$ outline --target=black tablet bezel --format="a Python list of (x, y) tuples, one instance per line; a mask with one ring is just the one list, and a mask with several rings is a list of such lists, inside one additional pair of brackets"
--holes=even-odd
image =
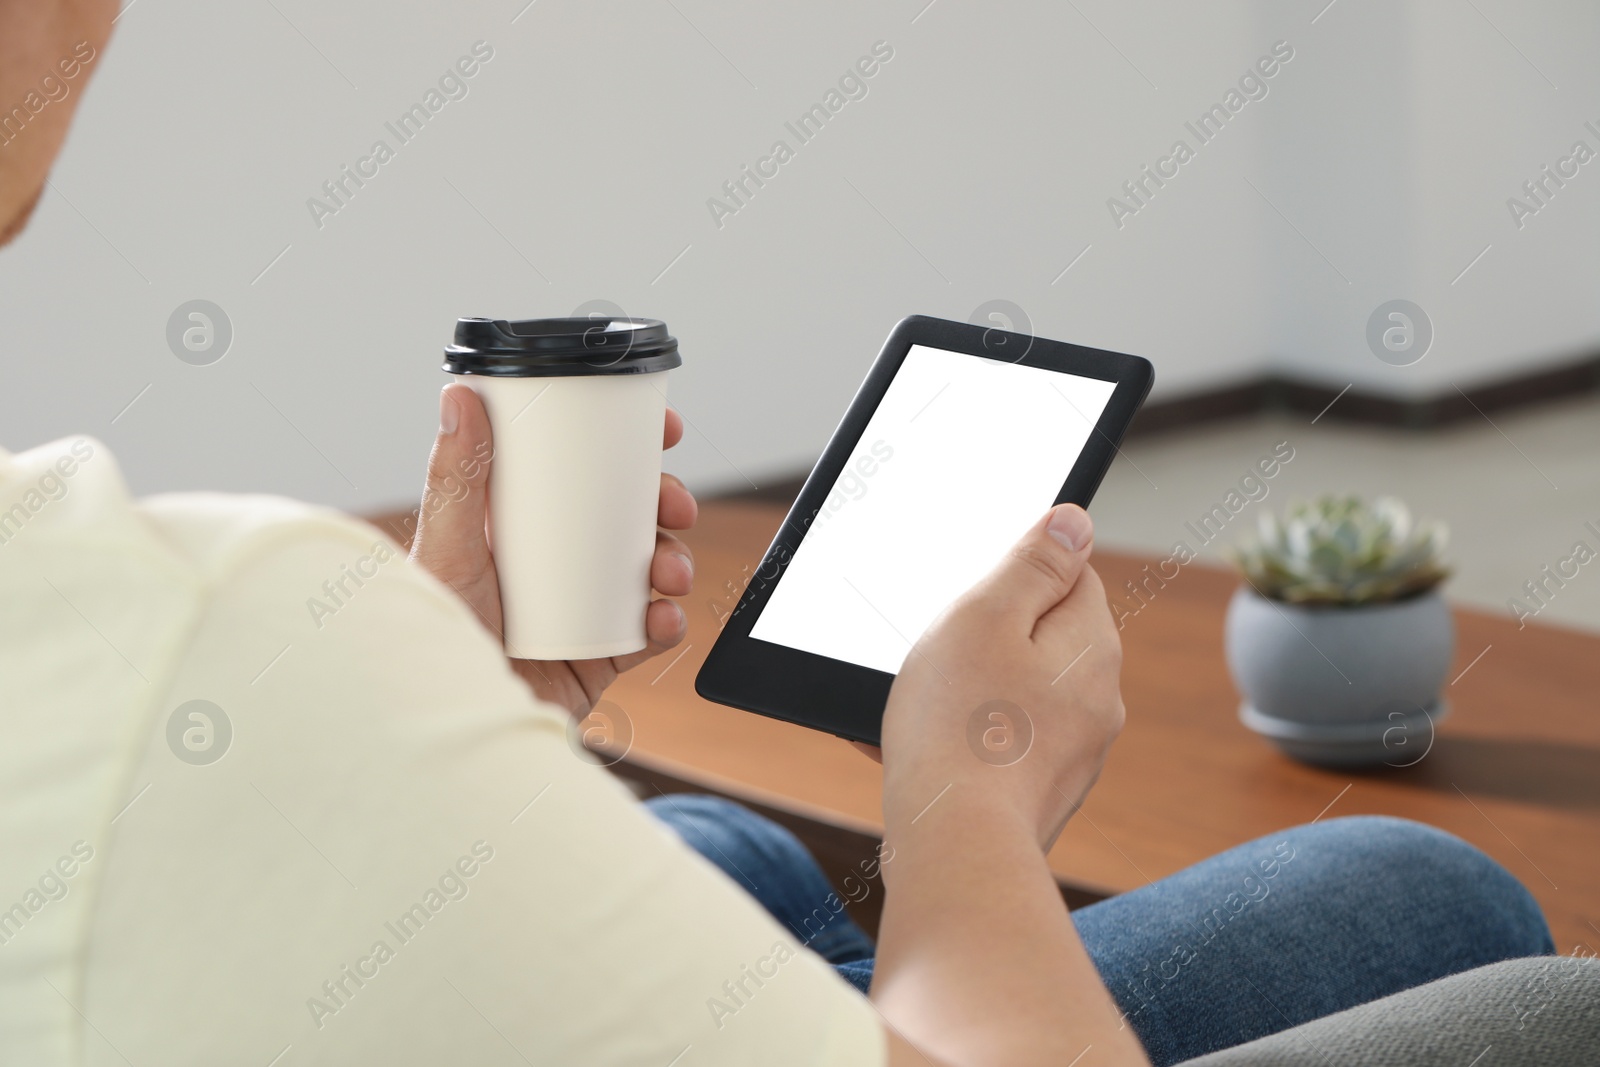
[(1153, 384), (1153, 366), (1144, 358), (924, 316), (909, 316), (895, 326), (735, 607), (723, 620), (723, 628), (695, 679), (696, 692), (708, 700), (872, 744), (878, 744), (882, 714), (895, 675), (750, 637), (750, 632), (811, 522), (819, 512), (913, 344), (1113, 382), (1116, 387), (1084, 449), (1054, 500), (1087, 505), (1104, 477), (1124, 433)]

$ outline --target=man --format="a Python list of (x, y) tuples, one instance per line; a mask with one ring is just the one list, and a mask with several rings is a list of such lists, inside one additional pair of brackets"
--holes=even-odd
[[(1356, 820), (1291, 831), (1069, 918), (1043, 856), (1089, 789), (1122, 722), (1117, 634), (1089, 559), (1093, 528), (1081, 508), (1056, 507), (919, 641), (896, 683), (884, 720), (885, 912), (877, 946), (843, 917), (814, 930), (778, 919), (814, 913), (826, 883), (794, 842), (739, 809), (692, 799), (645, 808), (569, 743), (567, 728), (620, 672), (679, 643), (694, 564), (683, 543), (663, 531), (653, 565), (646, 652), (607, 661), (507, 662), (498, 641), (499, 592), (484, 530), (491, 429), (473, 392), (447, 386), (412, 558), (360, 523), (291, 501), (199, 493), (130, 500), (108, 448), (81, 436), (0, 458), (0, 1062), (23, 1064), (793, 1064), (1135, 1064), (1181, 1060), (1489, 960), (1548, 949), (1548, 932), (1526, 892), (1482, 854), (1430, 830)], [(108, 0), (0, 0), (0, 220), (7, 239), (25, 225), (107, 38), (116, 7)], [(1029, 707), (1037, 730), (1030, 757), (1007, 769), (976, 761), (964, 743), (969, 711), (992, 698)], [(1226, 892), (1242, 863), (1263, 887), (1249, 926), (1180, 956), (1189, 906)], [(1290, 974), (1273, 955), (1274, 938), (1316, 929), (1315, 967)], [(659, 519), (667, 530), (692, 525), (696, 504), (678, 481), (663, 477)], [(1233, 979), (1253, 967), (1286, 1005), (1273, 1015)], [(1417, 895), (1447, 887), (1448, 914), (1415, 916)], [(1069, 685), (1052, 686), (1061, 664), (1088, 647)], [(1399, 855), (1423, 870), (1414, 883), (1388, 869)], [(334, 588), (332, 614), (304, 605)], [(682, 434), (669, 416), (665, 446)]]

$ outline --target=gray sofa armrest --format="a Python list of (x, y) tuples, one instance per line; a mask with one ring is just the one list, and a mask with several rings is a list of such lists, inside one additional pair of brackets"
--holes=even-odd
[(1600, 960), (1591, 956), (1537, 957), (1509, 960), (1439, 980), (1241, 1045), (1184, 1062), (1183, 1067), (1430, 1067), (1591, 1067), (1600, 1063)]

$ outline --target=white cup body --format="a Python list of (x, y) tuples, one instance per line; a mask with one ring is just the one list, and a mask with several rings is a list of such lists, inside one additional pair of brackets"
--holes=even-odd
[(495, 439), (489, 491), (490, 538), (500, 587), (506, 650), (512, 658), (560, 660), (605, 657), (636, 652), (646, 647), (645, 617), (650, 595), (650, 566), (654, 554), (668, 371), (650, 373), (536, 377), (458, 376), (483, 398)]

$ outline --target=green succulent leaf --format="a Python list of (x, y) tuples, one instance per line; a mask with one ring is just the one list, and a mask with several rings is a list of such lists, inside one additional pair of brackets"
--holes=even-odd
[(1328, 495), (1309, 501), (1291, 502), (1282, 518), (1268, 511), (1257, 519), (1257, 539), (1237, 545), (1229, 556), (1250, 584), (1262, 595), (1290, 603), (1309, 605), (1354, 605), (1389, 602), (1417, 595), (1438, 586), (1451, 572), (1440, 559), (1448, 540), (1446, 527), (1438, 522), (1414, 523), (1409, 507), (1394, 497), (1381, 497), (1368, 504), (1357, 497)]

